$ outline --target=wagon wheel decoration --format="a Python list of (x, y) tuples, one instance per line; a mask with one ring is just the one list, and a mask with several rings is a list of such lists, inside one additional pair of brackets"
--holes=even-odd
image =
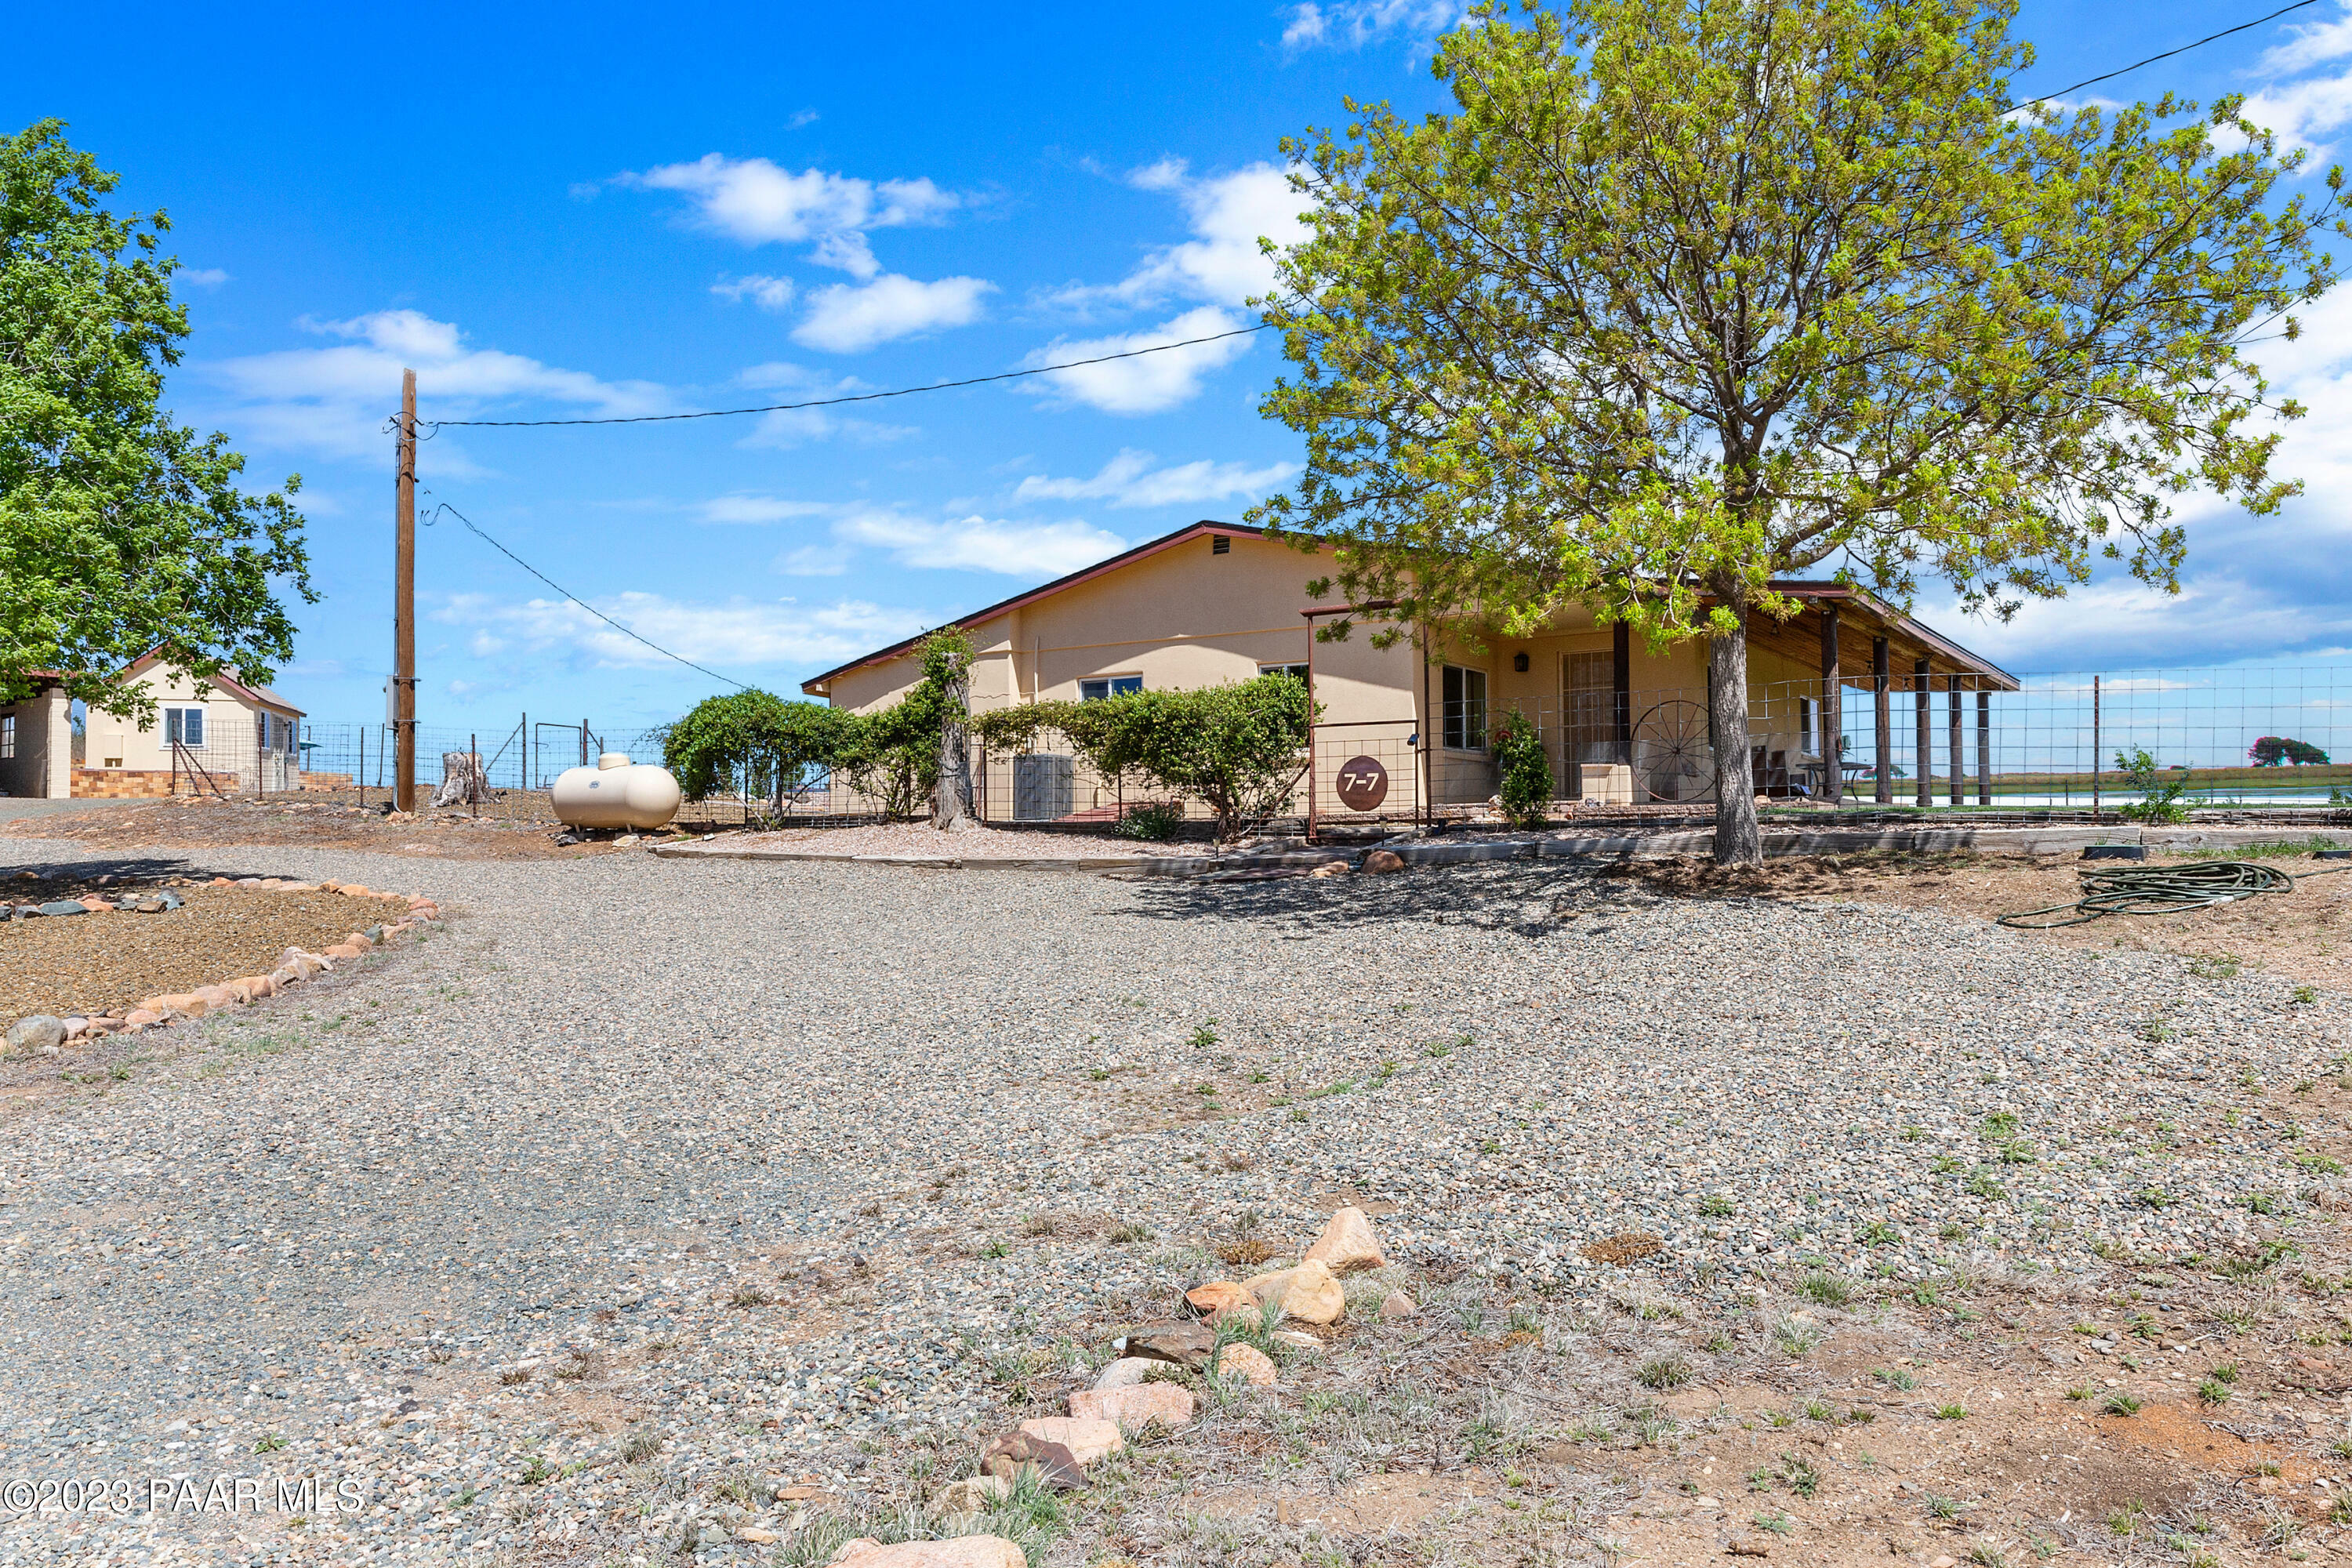
[(1648, 709), (1633, 729), (1633, 762), (1636, 777), (1651, 800), (1691, 803), (1712, 795), (1713, 759), (1705, 707), (1686, 700), (1669, 700)]

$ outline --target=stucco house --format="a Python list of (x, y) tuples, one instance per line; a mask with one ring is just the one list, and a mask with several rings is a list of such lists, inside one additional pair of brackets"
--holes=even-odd
[(194, 679), (152, 651), (121, 671), (116, 681), (143, 689), (158, 705), (155, 719), (149, 724), (94, 710), (87, 715), (83, 762), (73, 775), (72, 795), (79, 796), (165, 795), (174, 788), (232, 794), (300, 788), (299, 736), (303, 712), (268, 688), (223, 674), (211, 677), (205, 695), (198, 696)]
[[(1534, 637), (1503, 637), (1473, 624), (1413, 628), (1386, 650), (1372, 646), (1378, 609), (1349, 611), (1360, 625), (1346, 641), (1317, 642), (1314, 629), (1348, 607), (1309, 599), (1305, 584), (1328, 568), (1251, 526), (1202, 521), (958, 619), (976, 647), (971, 698), (975, 710), (1041, 700), (1088, 700), (1136, 689), (1203, 687), (1281, 670), (1308, 680), (1321, 710), (1299, 809), (1330, 820), (1482, 804), (1496, 790), (1490, 729), (1507, 709), (1528, 715), (1552, 758), (1557, 798), (1624, 804), (1710, 799), (1704, 641), (1652, 652), (1622, 627), (1597, 626), (1587, 611), (1565, 610)], [(2016, 678), (1865, 591), (1829, 581), (1776, 584), (1803, 607), (1787, 622), (1758, 616), (1750, 627), (1751, 732), (1759, 789), (1783, 796), (1927, 799), (1929, 789), (1983, 793), (1989, 694), (2018, 688)], [(802, 689), (837, 707), (866, 712), (896, 700), (921, 679), (916, 639), (906, 639), (809, 679)], [(1118, 782), (1076, 779), (1061, 810), (1040, 813), (1013, 758), (988, 757), (977, 785), (989, 818), (1106, 812), (1117, 808)], [(1937, 763), (1898, 778), (1890, 759), (1896, 725), (1906, 730), (1904, 755)]]
[(33, 696), (15, 704), (0, 704), (0, 795), (21, 798), (66, 798), (69, 793), (73, 763), (70, 701), (61, 687), (47, 683), (62, 679), (51, 671), (36, 671), (31, 673), (37, 689)]

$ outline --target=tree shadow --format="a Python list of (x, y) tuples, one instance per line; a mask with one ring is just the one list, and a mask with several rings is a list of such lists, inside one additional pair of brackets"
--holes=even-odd
[[(121, 853), (81, 859), (22, 863), (0, 868), (0, 899), (17, 903), (35, 901), (25, 895), (27, 889), (45, 892), (69, 888), (93, 890), (99, 877), (111, 877), (116, 884), (136, 887), (173, 878), (207, 879), (215, 876), (237, 877), (268, 873), (205, 865), (182, 854)], [(94, 890), (113, 891), (113, 883), (106, 889)]]
[(1277, 940), (1307, 940), (1338, 930), (1411, 924), (1449, 926), (1509, 932), (1535, 942), (1607, 935), (1613, 917), (1679, 900), (1643, 882), (1608, 875), (1606, 866), (1540, 860), (1486, 862), (1412, 868), (1394, 875), (1224, 882), (1146, 878), (1134, 879), (1136, 912), (1148, 919), (1248, 921), (1277, 928)]

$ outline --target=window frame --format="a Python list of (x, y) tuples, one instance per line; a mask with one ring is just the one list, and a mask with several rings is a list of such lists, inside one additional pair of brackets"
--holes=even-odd
[(1259, 677), (1276, 673), (1291, 675), (1306, 685), (1310, 666), (1304, 662), (1274, 662), (1261, 663), (1256, 667)]
[(0, 760), (12, 760), (16, 757), (16, 716), (12, 713), (0, 716)]
[[(203, 705), (193, 706), (168, 706), (164, 708), (164, 739), (167, 748), (174, 742), (194, 751), (205, 747), (205, 709)], [(194, 738), (188, 738), (188, 720), (191, 715), (194, 720)]]
[[(1440, 722), (1441, 750), (1485, 755), (1490, 750), (1487, 734), (1490, 708), (1490, 682), (1486, 670), (1448, 664), (1440, 667)], [(1469, 695), (1474, 679), (1477, 693), (1475, 698)], [(1476, 723), (1471, 723), (1474, 707)]]
[[(1127, 672), (1083, 679), (1079, 680), (1079, 701), (1084, 702), (1103, 700), (1120, 696), (1137, 694), (1144, 689), (1143, 676), (1139, 672)], [(1089, 688), (1103, 688), (1098, 691), (1090, 691)]]

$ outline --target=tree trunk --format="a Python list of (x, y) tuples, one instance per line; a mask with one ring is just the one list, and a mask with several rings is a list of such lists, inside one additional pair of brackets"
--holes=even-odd
[(1748, 652), (1744, 595), (1724, 595), (1719, 601), (1739, 616), (1738, 628), (1728, 634), (1709, 637), (1708, 709), (1714, 757), (1717, 819), (1714, 858), (1717, 864), (1760, 865), (1760, 832), (1755, 805), (1748, 722)]
[(969, 715), (969, 666), (959, 661), (943, 690), (943, 711), (932, 826), (940, 831), (958, 831), (976, 826), (972, 819), (972, 784), (971, 775), (969, 735), (965, 721)]

